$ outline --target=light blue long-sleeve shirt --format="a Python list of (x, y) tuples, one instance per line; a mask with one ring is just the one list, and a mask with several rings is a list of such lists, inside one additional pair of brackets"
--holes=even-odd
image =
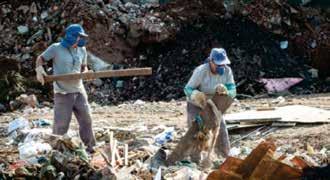
[(229, 66), (225, 66), (225, 71), (223, 75), (215, 74), (214, 75), (211, 71), (208, 62), (197, 67), (194, 71), (190, 79), (184, 89), (184, 91), (188, 98), (191, 96), (193, 90), (197, 89), (200, 91), (205, 93), (208, 97), (212, 97), (215, 93), (215, 88), (216, 90), (217, 85), (222, 84), (227, 88), (228, 94), (230, 96), (234, 98), (236, 95), (236, 87), (232, 71), (230, 67)]

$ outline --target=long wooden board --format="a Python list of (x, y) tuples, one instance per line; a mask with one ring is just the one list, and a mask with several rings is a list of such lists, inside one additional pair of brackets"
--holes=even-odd
[(224, 117), (227, 123), (240, 123), (245, 124), (264, 123), (268, 122), (269, 123), (276, 122), (281, 123), (279, 122), (302, 123), (330, 123), (330, 111), (317, 108), (299, 105), (291, 105), (289, 106), (279, 107), (274, 110), (264, 111), (259, 111), (253, 110), (237, 113), (229, 114), (225, 114)]
[(78, 73), (67, 74), (59, 75), (51, 75), (45, 76), (45, 80), (46, 82), (59, 81), (63, 81), (79, 79), (92, 79), (108, 77), (118, 77), (137, 76), (144, 76), (151, 75), (152, 73), (152, 68), (133, 68), (131, 69), (111, 70), (94, 72)]

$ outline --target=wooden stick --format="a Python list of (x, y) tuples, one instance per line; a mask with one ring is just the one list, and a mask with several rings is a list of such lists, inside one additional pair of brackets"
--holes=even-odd
[(111, 154), (111, 163), (112, 167), (115, 167), (116, 165), (115, 153), (116, 155), (115, 151), (116, 153), (117, 140), (114, 140), (113, 145), (111, 149), (112, 153)]
[(123, 163), (121, 158), (119, 154), (118, 148), (116, 148), (115, 155), (115, 156), (118, 161), (121, 166), (122, 164)]
[(101, 154), (105, 161), (106, 161), (107, 165), (109, 165), (110, 167), (111, 164), (106, 154), (102, 151), (100, 151)]
[(128, 164), (128, 144), (125, 144), (124, 147), (124, 165), (127, 166)]
[(113, 132), (111, 130), (109, 133), (109, 139), (110, 149), (112, 147), (113, 139)]
[(110, 155), (109, 153), (110, 156), (109, 158), (110, 160), (111, 163), (111, 158), (110, 157), (112, 157), (113, 151), (113, 133), (111, 130), (109, 133), (109, 143), (110, 149), (109, 147), (110, 151)]
[(93, 79), (105, 77), (117, 77), (136, 76), (142, 76), (151, 75), (152, 73), (152, 68), (134, 68), (130, 69), (114, 70), (101, 71), (95, 72), (77, 73), (58, 75), (51, 75), (45, 76), (45, 82), (60, 81), (65, 81), (79, 79)]

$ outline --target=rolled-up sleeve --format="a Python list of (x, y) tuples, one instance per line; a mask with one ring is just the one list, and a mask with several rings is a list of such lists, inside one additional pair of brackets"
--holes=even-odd
[(229, 96), (233, 97), (233, 99), (236, 95), (236, 85), (234, 79), (233, 73), (230, 67), (229, 66), (227, 67), (228, 71), (225, 84), (224, 84), (228, 91)]
[(50, 46), (41, 54), (41, 55), (45, 61), (48, 61), (55, 58), (56, 52), (55, 53), (56, 49), (56, 48), (54, 44)]
[(193, 90), (197, 89), (200, 85), (203, 78), (203, 73), (202, 75), (201, 68), (199, 67), (195, 69), (192, 75), (189, 80), (184, 89), (184, 91), (187, 97), (190, 97)]

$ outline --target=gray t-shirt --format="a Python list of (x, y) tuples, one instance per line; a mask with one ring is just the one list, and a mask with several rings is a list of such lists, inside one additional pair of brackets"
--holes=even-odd
[[(56, 75), (75, 73), (81, 73), (81, 64), (87, 64), (87, 56), (86, 47), (68, 48), (63, 47), (60, 43), (54, 43), (45, 50), (41, 55), (45, 61), (52, 60), (53, 66), (53, 74)], [(80, 92), (85, 94), (86, 93), (81, 79), (77, 80), (59, 81), (54, 81), (53, 84), (54, 89), (54, 93), (61, 93), (63, 94)]]
[(186, 86), (186, 87), (190, 87), (198, 90), (205, 93), (208, 97), (210, 97), (215, 94), (215, 89), (217, 85), (222, 84), (235, 84), (232, 71), (230, 67), (229, 66), (225, 66), (225, 71), (223, 75), (213, 74), (210, 69), (208, 62), (197, 67), (194, 71), (191, 77)]

